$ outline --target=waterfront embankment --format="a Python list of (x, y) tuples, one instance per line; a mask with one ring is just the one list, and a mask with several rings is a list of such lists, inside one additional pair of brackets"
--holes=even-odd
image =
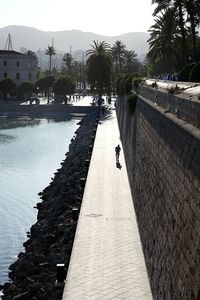
[[(35, 105), (20, 105), (20, 103), (0, 101), (0, 117), (24, 117), (37, 118), (35, 117), (44, 118), (56, 118), (77, 117), (81, 117), (96, 110), (96, 107), (91, 105), (88, 103), (89, 99), (82, 99), (81, 103), (80, 105), (80, 101), (73, 104), (66, 104), (68, 105), (63, 104)], [(85, 102), (89, 105), (82, 105), (82, 102)]]
[(69, 147), (69, 151), (66, 155), (66, 159), (61, 164), (61, 168), (56, 171), (49, 186), (44, 189), (40, 194), (41, 200), (37, 205), (38, 213), (37, 222), (31, 227), (28, 240), (24, 244), (24, 252), (19, 253), (16, 262), (11, 265), (9, 275), (11, 282), (6, 283), (1, 287), (4, 293), (3, 300), (30, 299), (34, 300), (41, 299), (61, 299), (63, 286), (56, 284), (56, 265), (59, 263), (64, 263), (67, 271), (76, 228), (76, 221), (72, 221), (72, 208), (80, 208), (84, 189), (84, 183), (82, 179), (87, 177), (88, 161), (91, 155), (91, 150), (93, 143), (96, 125), (96, 114), (95, 112), (82, 119), (73, 139)]

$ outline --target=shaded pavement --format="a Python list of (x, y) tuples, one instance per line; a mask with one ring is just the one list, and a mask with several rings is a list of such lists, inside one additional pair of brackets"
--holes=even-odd
[(93, 151), (83, 198), (82, 206), (81, 210), (75, 238), (63, 296), (63, 300), (111, 299), (115, 300), (122, 299), (152, 299), (149, 283), (140, 240), (127, 174), (122, 146), (119, 161), (121, 168), (116, 167), (115, 148), (118, 144), (121, 144), (115, 110), (109, 110), (101, 119), (98, 127)]

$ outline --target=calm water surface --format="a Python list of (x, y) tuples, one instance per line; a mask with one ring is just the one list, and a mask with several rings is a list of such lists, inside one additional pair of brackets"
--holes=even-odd
[(23, 242), (27, 240), (26, 232), (29, 231), (30, 227), (36, 222), (37, 212), (33, 207), (37, 202), (41, 201), (37, 193), (43, 190), (50, 182), (54, 172), (60, 167), (60, 163), (65, 157), (71, 139), (78, 126), (75, 119), (62, 121), (46, 120), (30, 120), (0, 119), (0, 284), (8, 280), (8, 266), (15, 261), (19, 252), (23, 250)]

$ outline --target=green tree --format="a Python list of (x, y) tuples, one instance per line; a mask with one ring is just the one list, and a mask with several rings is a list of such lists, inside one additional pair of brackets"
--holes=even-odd
[(55, 81), (53, 89), (56, 94), (58, 95), (65, 96), (66, 94), (71, 95), (74, 93), (75, 89), (75, 82), (68, 76), (63, 76), (61, 77)]
[(126, 50), (124, 53), (124, 69), (127, 73), (136, 72), (138, 71), (139, 63), (137, 57), (137, 53), (136, 55), (135, 51), (131, 50)]
[(65, 53), (63, 57), (63, 60), (67, 68), (67, 72), (70, 73), (72, 67), (72, 63), (74, 59), (73, 59), (71, 54), (69, 53)]
[(55, 76), (51, 75), (46, 75), (48, 76), (44, 77), (45, 83), (46, 88), (49, 89), (49, 88), (53, 87), (53, 86), (55, 80)]
[(40, 68), (42, 67), (37, 67), (36, 72), (36, 76), (37, 80), (44, 77), (45, 75), (45, 71)]
[(48, 49), (45, 49), (45, 54), (49, 56), (49, 72), (51, 75), (52, 63), (52, 56), (56, 54), (56, 51), (54, 46), (53, 45), (51, 46), (48, 45)]
[(176, 67), (177, 55), (177, 42), (178, 32), (176, 20), (177, 16), (174, 8), (168, 8), (168, 9), (155, 18), (155, 24), (151, 27), (149, 31), (150, 33), (150, 37), (148, 41), (150, 46), (150, 49), (147, 56), (150, 62), (153, 66), (153, 72), (158, 74), (168, 72), (174, 72)]
[(22, 82), (18, 89), (17, 93), (18, 95), (19, 100), (22, 100), (30, 96), (34, 90), (35, 88), (33, 84), (34, 83), (28, 82)]
[(189, 59), (188, 53), (187, 40), (187, 31), (185, 27), (184, 12), (184, 8), (183, 1), (181, 0), (175, 0), (174, 5), (175, 9), (178, 9), (178, 23), (180, 28), (181, 36), (181, 40), (182, 48), (181, 46), (182, 60), (182, 64), (184, 65), (188, 63)]
[(35, 82), (35, 89), (37, 92), (41, 92), (43, 94), (45, 92), (46, 88), (46, 82), (44, 77), (39, 79)]
[(197, 35), (196, 28), (199, 26), (200, 22), (200, 4), (199, 0), (185, 0), (185, 5), (188, 15), (188, 20), (190, 23), (190, 29), (192, 38), (193, 52), (193, 61), (196, 61), (197, 59)]
[(182, 65), (186, 64), (188, 61), (188, 54), (186, 38), (187, 35), (186, 30), (184, 12), (184, 1), (182, 0), (152, 0), (152, 3), (155, 4), (156, 2), (157, 6), (154, 11), (153, 16), (159, 16), (161, 12), (163, 15), (167, 10), (169, 8), (173, 8), (176, 12), (176, 20), (175, 20), (180, 29), (181, 38), (181, 42), (182, 46), (180, 50), (181, 54), (182, 52), (182, 57), (181, 62), (182, 60)]
[(195, 64), (190, 73), (189, 81), (194, 82), (200, 82), (200, 62), (196, 64)]
[(103, 92), (104, 92), (110, 88), (111, 75), (112, 67), (112, 60), (111, 55), (112, 51), (110, 45), (108, 44), (104, 41), (103, 42), (93, 41), (94, 43), (95, 44), (91, 45), (91, 49), (87, 50), (86, 54), (87, 58), (87, 71), (88, 81), (91, 85), (92, 89), (96, 89), (96, 90), (100, 96), (101, 96)]
[(0, 81), (0, 91), (3, 93), (4, 97), (4, 98), (8, 98), (8, 94), (12, 94), (16, 89), (16, 85), (13, 80), (9, 78), (6, 78)]
[(114, 44), (112, 48), (112, 54), (113, 60), (115, 65), (116, 73), (121, 73), (122, 71), (122, 67), (124, 59), (124, 55), (126, 50), (126, 48), (125, 44), (118, 40), (114, 43)]
[(35, 53), (36, 52), (34, 52), (30, 50), (28, 50), (27, 53), (28, 56), (32, 57), (35, 61), (36, 63), (36, 67), (38, 64), (38, 59)]
[[(152, 4), (158, 4), (154, 11), (153, 15), (158, 16), (162, 12), (169, 8), (174, 8), (177, 12), (177, 17), (178, 17), (176, 21), (180, 29), (181, 38), (181, 42), (182, 46), (180, 50), (182, 54), (182, 65), (188, 64), (189, 60), (189, 54), (194, 62), (197, 60), (198, 52), (197, 48), (199, 47), (197, 42), (198, 38), (198, 33), (197, 29), (200, 23), (200, 0), (152, 0)], [(189, 53), (190, 44), (192, 45), (191, 49), (191, 53)]]
[(187, 82), (190, 81), (190, 74), (192, 70), (196, 64), (197, 63), (192, 63), (185, 65), (180, 71), (178, 74), (178, 81), (183, 81)]
[(55, 77), (52, 75), (47, 75), (44, 79), (44, 81), (45, 87), (47, 91), (48, 102), (49, 104), (49, 95), (50, 91), (53, 87), (54, 81), (55, 81)]

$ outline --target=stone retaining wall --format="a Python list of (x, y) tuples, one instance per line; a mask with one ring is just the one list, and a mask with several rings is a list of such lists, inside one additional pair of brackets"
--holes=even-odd
[(181, 94), (177, 95), (171, 94), (170, 95), (168, 91), (164, 92), (154, 88), (149, 88), (141, 85), (140, 90), (140, 94), (152, 102), (156, 105), (160, 106), (167, 112), (174, 114), (179, 118), (195, 126), (196, 127), (200, 128), (200, 101), (192, 99), (193, 98), (185, 98), (181, 97)]
[[(199, 267), (200, 257), (200, 150), (200, 131), (196, 128), (179, 119), (173, 114), (165, 113), (161, 106), (155, 105), (150, 101), (140, 96), (137, 101), (135, 112), (130, 113), (125, 98), (118, 99), (117, 112), (121, 136), (123, 145), (136, 214), (152, 290), (154, 298), (159, 300), (166, 299), (200, 299), (200, 271)], [(157, 99), (162, 102), (165, 96), (160, 93)], [(151, 94), (152, 90), (146, 91), (146, 95)]]
[(29, 105), (9, 104), (0, 103), (0, 115), (4, 115), (5, 114), (9, 116), (14, 114), (19, 115), (27, 115), (38, 116), (36, 115), (45, 116), (49, 117), (47, 116), (54, 114), (60, 115), (67, 114), (84, 114), (93, 112), (97, 111), (98, 107), (94, 106), (77, 106), (61, 104), (38, 105)]

